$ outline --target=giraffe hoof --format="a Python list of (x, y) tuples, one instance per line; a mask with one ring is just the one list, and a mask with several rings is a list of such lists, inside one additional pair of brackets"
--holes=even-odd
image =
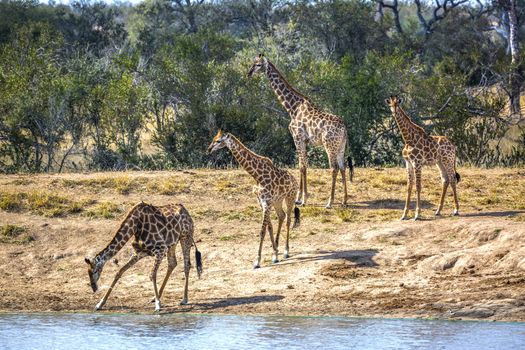
[(413, 220), (416, 221), (420, 221), (420, 219), (417, 215), (416, 218), (415, 216)]
[(325, 207), (325, 209), (331, 209), (332, 208), (331, 204), (327, 204)]
[(459, 216), (459, 211), (458, 210), (454, 210), (453, 215), (454, 216)]
[(435, 216), (438, 217), (440, 217), (441, 216), (440, 212), (435, 212)]
[(188, 305), (188, 300), (187, 299), (183, 299), (180, 303), (181, 306), (186, 305)]
[(301, 206), (305, 203), (304, 202), (300, 200), (296, 200), (295, 203), (297, 206)]
[(96, 305), (94, 310), (97, 311), (99, 311), (102, 307), (104, 304), (102, 301), (100, 302)]
[(408, 220), (408, 217), (407, 216), (403, 216), (399, 219), (403, 221), (405, 220)]
[(288, 259), (289, 258), (289, 254), (288, 251), (285, 251), (283, 254), (283, 259)]
[(272, 263), (275, 264), (279, 262), (278, 258), (274, 257), (273, 259), (272, 257)]
[(255, 263), (253, 266), (253, 269), (259, 269), (260, 268), (260, 264), (259, 263)]

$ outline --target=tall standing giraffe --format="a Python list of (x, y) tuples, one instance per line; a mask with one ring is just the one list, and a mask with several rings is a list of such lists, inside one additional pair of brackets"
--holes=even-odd
[(392, 96), (385, 101), (389, 106), (400, 131), (405, 144), (402, 153), (406, 163), (407, 173), (408, 178), (407, 183), (407, 195), (402, 220), (407, 219), (410, 203), (411, 194), (415, 177), (417, 199), (416, 206), (415, 220), (419, 219), (420, 211), (421, 173), (423, 165), (436, 165), (440, 171), (442, 182), (442, 192), (438, 209), (436, 210), (435, 215), (439, 216), (442, 209), (447, 189), (449, 184), (452, 188), (455, 204), (453, 215), (459, 215), (459, 207), (456, 190), (456, 185), (460, 180), (460, 176), (456, 171), (455, 167), (456, 161), (456, 147), (446, 136), (431, 136), (426, 133), (423, 128), (415, 124), (400, 106), (403, 100), (396, 96)]
[[(261, 255), (263, 240), (267, 230), (268, 230), (274, 253), (272, 259), (273, 264), (278, 262), (278, 248), (280, 232), (285, 218), (286, 218), (286, 243), (283, 258), (289, 258), (289, 238), (291, 218), (291, 213), (294, 208), (294, 200), (297, 190), (298, 185), (296, 179), (288, 171), (275, 167), (270, 159), (259, 155), (250, 150), (246, 147), (234, 136), (228, 133), (224, 134), (219, 130), (217, 134), (213, 139), (208, 148), (208, 153), (212, 153), (222, 148), (227, 147), (238, 162), (255, 180), (258, 184), (253, 186), (253, 191), (257, 196), (260, 205), (263, 211), (263, 218), (257, 259), (254, 263), (254, 268), (260, 268)], [(272, 206), (275, 210), (278, 218), (278, 227), (275, 239), (274, 241), (273, 230), (270, 217)], [(300, 221), (300, 213), (298, 208), (295, 208), (294, 213), (295, 218), (293, 227), (299, 226)], [(283, 203), (286, 207), (286, 213), (283, 207)]]
[[(348, 197), (345, 170), (346, 169), (344, 155), (348, 140), (347, 130), (342, 118), (319, 109), (305, 96), (292, 87), (272, 63), (263, 55), (259, 53), (248, 73), (249, 79), (258, 72), (264, 72), (269, 79), (271, 86), (279, 101), (291, 117), (289, 128), (296, 147), (299, 160), (300, 175), (300, 184), (296, 202), (299, 205), (305, 204), (308, 196), (307, 185), (307, 169), (308, 165), (307, 148), (308, 143), (314, 146), (323, 146), (327, 154), (332, 173), (332, 183), (330, 196), (326, 205), (327, 209), (331, 207), (334, 199), (337, 174), (341, 172), (344, 195), (343, 205), (346, 206)], [(350, 171), (350, 182), (353, 178), (353, 167), (351, 157), (347, 158)]]
[[(128, 213), (110, 243), (92, 259), (84, 258), (88, 266), (88, 273), (93, 293), (98, 290), (97, 284), (105, 264), (121, 249), (133, 235), (135, 240), (132, 244), (134, 252), (130, 259), (117, 273), (110, 287), (102, 299), (96, 306), (96, 310), (102, 308), (118, 280), (122, 277), (123, 273), (145, 256), (155, 256), (155, 262), (150, 277), (153, 284), (155, 296), (155, 310), (159, 311), (161, 307), (160, 299), (167, 282), (173, 270), (177, 264), (175, 252), (176, 244), (180, 241), (183, 253), (185, 279), (184, 294), (181, 305), (188, 304), (188, 281), (190, 266), (190, 252), (192, 245), (195, 245), (195, 255), (197, 267), (197, 271), (199, 278), (202, 271), (201, 255), (196, 246), (193, 237), (194, 228), (192, 219), (188, 212), (182, 204), (159, 206), (154, 206), (142, 202), (135, 205)], [(156, 278), (158, 267), (166, 254), (168, 258), (168, 269), (160, 290), (157, 289)]]

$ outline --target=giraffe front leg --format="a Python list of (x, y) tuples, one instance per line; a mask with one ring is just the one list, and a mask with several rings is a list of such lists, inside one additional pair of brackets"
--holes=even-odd
[(253, 266), (254, 269), (260, 268), (260, 267), (262, 248), (263, 243), (266, 232), (267, 223), (266, 214), (266, 208), (261, 201), (261, 204), (263, 208), (263, 218), (262, 227), (260, 233), (260, 240), (259, 245), (258, 254)]
[(100, 310), (105, 304), (108, 298), (117, 282), (127, 270), (143, 257), (142, 255), (134, 254), (129, 260), (117, 273), (111, 285), (108, 290), (104, 296), (97, 305), (96, 304), (95, 311), (96, 311)]
[(406, 220), (408, 215), (410, 204), (411, 194), (414, 182), (414, 175), (413, 168), (412, 164), (408, 161), (406, 161), (407, 177), (407, 191), (404, 210), (401, 220)]
[(299, 190), (297, 194), (296, 205), (300, 206), (305, 205), (308, 196), (307, 189), (307, 174), (308, 160), (307, 156), (306, 145), (304, 144), (297, 145), (296, 142), (296, 146), (298, 150), (297, 152), (299, 160), (300, 178), (300, 183)]
[(420, 216), (420, 204), (421, 184), (421, 166), (417, 166), (415, 167), (416, 193), (416, 210), (414, 220), (419, 220)]
[(300, 184), (298, 194), (297, 193), (296, 205), (301, 206), (305, 205), (306, 204), (307, 194), (307, 167), (305, 166), (301, 166), (300, 169)]
[(270, 217), (267, 226), (273, 250), (272, 261), (274, 264), (279, 262), (278, 257), (278, 252), (277, 245), (276, 245), (273, 233), (273, 227), (271, 222), (271, 218)]

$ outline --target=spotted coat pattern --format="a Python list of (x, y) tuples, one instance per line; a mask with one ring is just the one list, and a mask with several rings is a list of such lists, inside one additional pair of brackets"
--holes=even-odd
[(448, 186), (451, 186), (455, 203), (454, 215), (459, 215), (459, 207), (456, 190), (456, 185), (460, 178), (459, 174), (455, 171), (456, 157), (456, 147), (446, 136), (430, 136), (419, 126), (415, 124), (400, 106), (402, 100), (394, 95), (385, 101), (389, 106), (402, 135), (405, 145), (402, 152), (403, 159), (405, 159), (408, 179), (407, 184), (407, 195), (402, 220), (407, 219), (409, 208), (412, 189), (415, 180), (417, 197), (415, 219), (419, 219), (420, 211), (421, 171), (423, 166), (428, 165), (436, 165), (440, 171), (442, 182), (442, 192), (439, 205), (435, 215), (439, 215), (443, 207), (445, 197)]
[[(177, 264), (175, 252), (176, 244), (180, 241), (183, 253), (185, 280), (184, 294), (181, 304), (186, 304), (188, 300), (188, 281), (190, 266), (190, 249), (195, 243), (193, 238), (194, 226), (191, 216), (182, 204), (170, 204), (162, 206), (155, 206), (141, 202), (134, 206), (123, 221), (110, 243), (92, 259), (86, 258), (91, 285), (95, 293), (97, 289), (97, 282), (105, 264), (134, 236), (132, 244), (134, 252), (129, 260), (117, 273), (110, 287), (100, 302), (96, 306), (97, 311), (105, 304), (111, 292), (123, 273), (144, 257), (153, 256), (155, 260), (150, 277), (154, 287), (156, 312), (160, 310), (160, 299), (167, 282), (173, 270)], [(168, 269), (160, 290), (157, 289), (156, 276), (161, 262), (166, 255), (168, 260)], [(196, 249), (197, 270), (199, 277), (202, 270), (200, 259), (200, 252)]]
[[(327, 154), (332, 174), (332, 183), (330, 196), (326, 206), (327, 208), (331, 207), (334, 199), (337, 174), (341, 172), (344, 195), (343, 205), (347, 204), (348, 197), (345, 170), (345, 151), (348, 141), (347, 129), (341, 117), (326, 112), (318, 108), (305, 96), (300, 93), (291, 86), (277, 69), (262, 53), (255, 60), (247, 75), (251, 77), (258, 72), (264, 72), (270, 81), (271, 86), (279, 101), (291, 117), (289, 128), (295, 144), (299, 161), (300, 175), (300, 184), (296, 202), (300, 205), (305, 204), (308, 196), (307, 185), (307, 169), (308, 165), (307, 146), (323, 146)], [(352, 178), (352, 172), (349, 177)]]
[[(255, 180), (257, 184), (253, 186), (253, 191), (256, 195), (263, 212), (263, 219), (260, 237), (258, 255), (254, 264), (254, 268), (260, 267), (261, 255), (263, 241), (266, 231), (268, 231), (274, 252), (273, 259), (274, 263), (278, 261), (278, 253), (279, 237), (284, 220), (286, 219), (286, 239), (285, 248), (283, 256), (286, 259), (289, 255), (289, 237), (291, 218), (291, 213), (294, 208), (294, 200), (297, 190), (298, 185), (296, 179), (288, 171), (275, 167), (270, 159), (259, 155), (250, 150), (239, 141), (236, 137), (228, 133), (224, 135), (220, 129), (212, 141), (208, 148), (209, 154), (222, 148), (227, 147), (238, 162)], [(270, 215), (272, 207), (275, 209), (278, 219), (278, 229), (274, 240), (273, 230)], [(295, 212), (296, 218), (294, 228), (298, 223), (298, 208)]]

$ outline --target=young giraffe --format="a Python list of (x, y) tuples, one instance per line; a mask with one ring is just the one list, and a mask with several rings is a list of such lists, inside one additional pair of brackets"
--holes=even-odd
[[(287, 171), (275, 167), (270, 159), (256, 154), (243, 145), (236, 137), (228, 133), (223, 135), (220, 129), (212, 141), (208, 148), (208, 153), (212, 153), (224, 147), (228, 147), (232, 154), (243, 168), (256, 180), (257, 184), (253, 188), (253, 192), (257, 195), (259, 203), (263, 211), (263, 217), (262, 228), (260, 232), (260, 241), (257, 259), (254, 263), (254, 268), (260, 267), (262, 245), (266, 230), (268, 230), (274, 252), (272, 263), (278, 262), (278, 248), (280, 232), (285, 218), (286, 218), (286, 243), (283, 258), (289, 258), (289, 237), (291, 218), (291, 213), (294, 206), (294, 200), (298, 187), (297, 182), (293, 176)], [(278, 217), (278, 227), (275, 240), (274, 239), (270, 215), (272, 207), (274, 207)], [(297, 207), (294, 211), (295, 217), (294, 224), (294, 228), (299, 225), (300, 219), (300, 213)], [(283, 208), (283, 204), (286, 204), (286, 213)]]
[(435, 215), (439, 216), (443, 206), (444, 200), (449, 183), (452, 188), (455, 204), (453, 215), (459, 215), (459, 206), (456, 191), (456, 185), (460, 180), (460, 175), (455, 171), (456, 155), (456, 147), (446, 136), (430, 136), (419, 126), (414, 123), (407, 115), (400, 106), (402, 99), (392, 96), (385, 101), (389, 106), (392, 112), (394, 118), (401, 132), (405, 145), (402, 152), (403, 158), (405, 159), (408, 177), (407, 186), (407, 193), (404, 211), (401, 219), (406, 220), (408, 215), (411, 194), (415, 177), (417, 199), (416, 206), (415, 220), (419, 219), (420, 211), (421, 172), (423, 165), (437, 165), (440, 171), (442, 180), (442, 192), (438, 209), (436, 210)]
[[(272, 87), (279, 101), (291, 117), (291, 122), (289, 126), (298, 154), (300, 173), (300, 185), (296, 202), (299, 206), (305, 204), (308, 196), (307, 185), (307, 169), (308, 165), (307, 148), (308, 142), (314, 146), (323, 146), (327, 154), (332, 173), (332, 183), (330, 196), (325, 208), (331, 208), (334, 199), (337, 174), (341, 172), (344, 195), (343, 205), (346, 206), (348, 197), (345, 170), (344, 154), (348, 142), (347, 129), (342, 119), (338, 116), (324, 112), (313, 105), (311, 101), (292, 87), (272, 63), (263, 55), (259, 53), (248, 73), (249, 79), (258, 72), (264, 72), (269, 79)], [(347, 157), (348, 165), (350, 169), (350, 182), (353, 178), (353, 167), (351, 157)]]
[[(192, 218), (182, 204), (171, 204), (163, 206), (155, 206), (140, 202), (133, 207), (122, 222), (114, 237), (109, 244), (92, 259), (85, 258), (85, 262), (89, 265), (88, 272), (92, 289), (95, 293), (98, 288), (97, 284), (104, 266), (125, 244), (133, 235), (135, 239), (132, 244), (134, 252), (130, 259), (117, 273), (110, 287), (95, 309), (98, 310), (103, 307), (115, 285), (123, 273), (145, 256), (155, 256), (155, 262), (150, 277), (153, 284), (155, 296), (155, 310), (159, 311), (161, 307), (160, 299), (167, 282), (173, 270), (177, 264), (175, 252), (176, 244), (180, 241), (183, 253), (185, 279), (184, 294), (181, 305), (188, 304), (188, 281), (190, 266), (190, 252), (192, 245), (195, 245), (195, 255), (197, 267), (197, 271), (199, 278), (202, 271), (201, 255), (196, 246), (193, 237), (194, 228)], [(168, 258), (168, 269), (160, 290), (157, 289), (156, 278), (158, 267), (166, 254)]]

